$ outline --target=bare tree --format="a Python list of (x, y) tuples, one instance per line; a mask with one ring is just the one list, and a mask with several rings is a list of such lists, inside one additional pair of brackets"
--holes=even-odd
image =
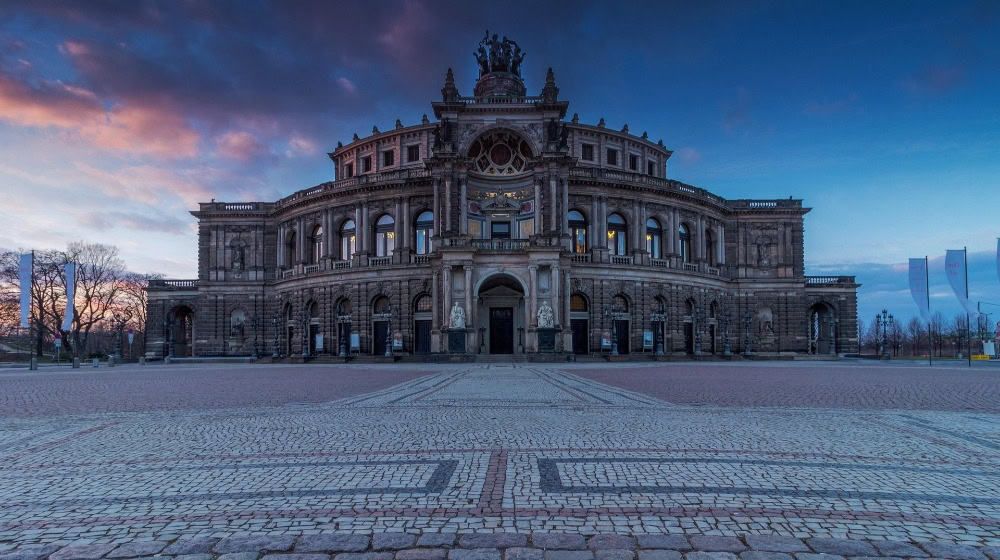
[(919, 355), (921, 338), (925, 331), (919, 318), (913, 316), (907, 324), (906, 332), (911, 344), (911, 354), (915, 356)]
[(946, 326), (944, 316), (940, 311), (937, 311), (932, 314), (929, 324), (929, 333), (932, 341), (932, 345), (936, 350), (936, 355), (941, 357), (944, 344), (943, 338), (946, 332)]
[(113, 307), (122, 292), (126, 272), (117, 247), (94, 243), (81, 242), (69, 243), (66, 254), (67, 260), (76, 263), (76, 291), (74, 301), (74, 318), (72, 326), (72, 337), (75, 356), (79, 357), (79, 349), (94, 328), (109, 319)]

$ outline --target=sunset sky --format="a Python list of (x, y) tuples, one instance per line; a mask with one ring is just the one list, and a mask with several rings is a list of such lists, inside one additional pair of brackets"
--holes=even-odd
[[(60, 248), (77, 239), (116, 244), (132, 270), (188, 279), (196, 274), (195, 220), (188, 213), (200, 201), (271, 200), (333, 178), (332, 165), (325, 153), (359, 133), (417, 122), (439, 96), (446, 68), (453, 67), (461, 93), (470, 95), (477, 67), (471, 53), (487, 28), (518, 41), (527, 54), (523, 70), (529, 93), (541, 90), (546, 68), (552, 66), (562, 96), (582, 121), (646, 132), (675, 151), (667, 174), (729, 198), (802, 198), (813, 211), (806, 216), (806, 274), (856, 274), (861, 281), (859, 319), (866, 321), (884, 305), (903, 318), (917, 313), (908, 295), (905, 258), (926, 255), (943, 258), (945, 249), (970, 247), (971, 299), (1000, 303), (995, 254), (1000, 223), (1000, 2), (601, 2), (270, 2), (36, 2), (0, 0), (0, 249)], [(945, 282), (942, 262), (932, 262), (932, 307), (952, 316), (959, 309)]]

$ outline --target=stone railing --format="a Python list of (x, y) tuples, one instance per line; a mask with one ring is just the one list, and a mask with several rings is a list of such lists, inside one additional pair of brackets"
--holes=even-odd
[(337, 261), (333, 261), (333, 269), (337, 270), (342, 269), (348, 269), (352, 267), (352, 260), (339, 260)]
[(305, 265), (303, 270), (305, 274), (308, 274), (312, 272), (316, 272), (320, 270), (320, 265), (318, 264), (312, 264), (308, 265)]
[(270, 212), (273, 208), (275, 203), (265, 202), (237, 202), (233, 203), (219, 202), (199, 203), (200, 211), (209, 212), (231, 212), (235, 213), (258, 212)]
[(529, 244), (529, 240), (523, 239), (472, 239), (471, 246), (478, 250), (496, 252), (519, 252), (525, 250)]
[(587, 253), (581, 253), (583, 254), (576, 253), (571, 255), (571, 261), (575, 263), (591, 263), (591, 254)]
[(651, 266), (661, 268), (670, 268), (670, 263), (669, 259), (663, 259), (651, 258), (650, 261)]
[(468, 104), (535, 104), (540, 102), (544, 99), (540, 96), (516, 96), (498, 95), (496, 96), (460, 96), (457, 101)]
[(369, 266), (374, 267), (381, 267), (390, 266), (392, 263), (392, 256), (386, 256), (384, 257), (373, 257), (369, 258)]
[(427, 264), (430, 262), (431, 255), (427, 254), (412, 254), (411, 257), (411, 263), (420, 265)]
[(727, 200), (703, 189), (682, 183), (678, 181), (651, 175), (619, 171), (594, 167), (575, 167), (570, 170), (570, 178), (587, 179), (611, 183), (633, 185), (646, 186), (665, 191), (682, 192), (719, 204), (725, 204)]
[(280, 271), (280, 277), (283, 278), (287, 278), (291, 277), (295, 275), (295, 270), (294, 268), (290, 268), (288, 269), (284, 269)]
[(609, 258), (611, 259), (611, 264), (616, 265), (633, 265), (633, 258), (630, 256), (617, 256), (613, 255)]
[(198, 285), (198, 280), (194, 279), (179, 279), (175, 280), (165, 279), (153, 279), (148, 281), (148, 288), (155, 290), (185, 290), (196, 289)]
[(698, 268), (697, 264), (693, 263), (683, 263), (682, 266), (683, 270), (688, 271), (696, 271), (699, 269)]
[(764, 210), (773, 209), (802, 208), (802, 201), (791, 199), (736, 199), (727, 201), (730, 207), (740, 209)]
[(848, 285), (856, 283), (855, 276), (805, 276), (806, 284), (810, 286), (821, 286)]

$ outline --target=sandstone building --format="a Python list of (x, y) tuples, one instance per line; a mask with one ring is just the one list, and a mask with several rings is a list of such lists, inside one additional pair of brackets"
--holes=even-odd
[(489, 354), (523, 354), (560, 359), (565, 355), (704, 356), (750, 351), (756, 355), (857, 353), (855, 277), (816, 277), (803, 274), (804, 207), (801, 200), (725, 199), (703, 189), (667, 178), (670, 150), (642, 135), (567, 118), (569, 103), (561, 99), (551, 69), (539, 95), (528, 95), (520, 73), (521, 54), (515, 43), (485, 39), (477, 55), (480, 74), (472, 96), (462, 96), (449, 69), (440, 101), (432, 103), (434, 118), (357, 138), (331, 152), (335, 179), (271, 202), (204, 202), (192, 214), (199, 219), (197, 280), (157, 280), (150, 285), (146, 352), (151, 356), (276, 356), (282, 359), (332, 359), (340, 355), (453, 357)]

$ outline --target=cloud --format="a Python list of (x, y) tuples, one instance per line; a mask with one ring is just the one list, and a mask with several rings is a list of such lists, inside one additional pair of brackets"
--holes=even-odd
[(207, 183), (212, 176), (217, 174), (213, 169), (200, 166), (187, 169), (165, 168), (146, 165), (128, 166), (112, 171), (97, 168), (77, 161), (73, 166), (106, 196), (150, 205), (164, 202), (176, 197), (189, 207), (193, 207), (199, 202), (208, 200), (213, 197), (213, 189)]
[(232, 131), (219, 136), (216, 141), (218, 153), (225, 157), (238, 160), (245, 161), (266, 157), (270, 155), (270, 149), (265, 145), (260, 142), (250, 133), (243, 131)]
[(123, 152), (170, 158), (196, 156), (200, 135), (179, 115), (151, 106), (116, 106), (106, 111), (95, 93), (83, 87), (55, 81), (42, 81), (35, 87), (0, 73), (0, 119), (27, 127), (56, 127), (65, 130), (98, 147)]
[(701, 153), (694, 148), (685, 146), (677, 150), (676, 154), (683, 163), (692, 165), (698, 163), (702, 158)]
[(963, 66), (928, 66), (903, 81), (903, 87), (911, 93), (928, 93), (940, 95), (950, 93), (964, 83), (966, 79), (966, 72)]
[(285, 153), (290, 157), (305, 155), (314, 155), (318, 150), (316, 143), (309, 139), (298, 135), (293, 135), (289, 141), (289, 150)]
[(108, 230), (113, 228), (139, 230), (148, 232), (153, 231), (174, 234), (185, 234), (191, 232), (192, 223), (175, 217), (165, 216), (152, 216), (136, 212), (104, 211), (89, 211), (80, 214), (79, 219), (80, 224), (89, 228), (100, 231)]
[(357, 88), (355, 84), (349, 79), (345, 77), (341, 77), (337, 79), (337, 83), (343, 91), (351, 95), (357, 95)]

